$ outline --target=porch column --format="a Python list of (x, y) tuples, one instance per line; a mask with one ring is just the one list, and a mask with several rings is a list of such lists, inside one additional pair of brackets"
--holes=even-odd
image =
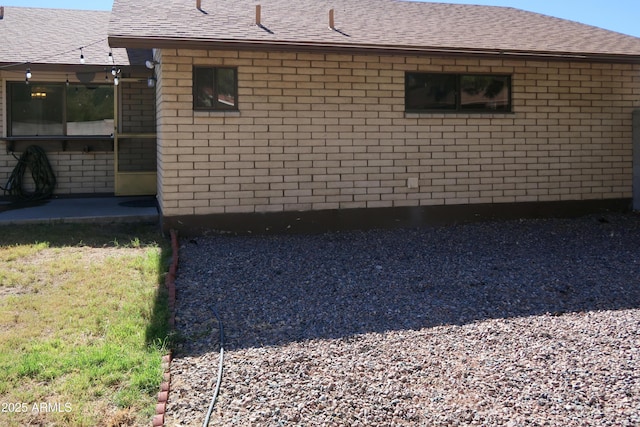
[(633, 131), (632, 129), (633, 152), (633, 211), (640, 211), (640, 110), (636, 110), (632, 112)]

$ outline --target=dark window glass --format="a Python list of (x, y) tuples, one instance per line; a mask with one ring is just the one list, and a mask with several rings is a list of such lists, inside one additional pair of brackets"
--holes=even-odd
[(460, 108), (464, 110), (485, 110), (506, 111), (510, 111), (510, 78), (506, 76), (478, 75), (461, 75)]
[(205, 110), (237, 110), (237, 72), (235, 68), (206, 67), (196, 67), (194, 70), (194, 83), (193, 87), (194, 95), (194, 109)]
[(456, 76), (444, 74), (407, 74), (406, 81), (406, 110), (439, 110), (444, 109), (448, 110), (456, 108)]
[(76, 85), (70, 85), (67, 89), (67, 135), (109, 135), (113, 133), (114, 129), (114, 91), (113, 86), (109, 85), (90, 86)]
[(64, 135), (64, 96), (63, 85), (32, 83), (28, 85), (23, 82), (19, 83), (13, 83), (9, 85), (10, 98), (8, 107), (10, 114), (9, 132), (11, 136), (43, 136)]
[(196, 109), (215, 109), (214, 77), (215, 73), (213, 68), (194, 68), (194, 105)]
[(405, 79), (405, 105), (406, 111), (458, 111), (481, 112), (511, 112), (511, 76), (423, 73), (406, 73)]
[(72, 135), (109, 135), (113, 133), (114, 106), (112, 85), (97, 85), (93, 86), (77, 85), (71, 85), (67, 86), (63, 83), (40, 83), (32, 82), (28, 85), (23, 82), (9, 84), (9, 124), (8, 128), (10, 136), (49, 136)]

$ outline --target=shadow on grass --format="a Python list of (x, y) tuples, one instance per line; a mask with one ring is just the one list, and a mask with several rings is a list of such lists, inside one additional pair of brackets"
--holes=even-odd
[(630, 214), (565, 220), (511, 221), (416, 229), (337, 233), (313, 236), (270, 236), (240, 237), (222, 236), (190, 239), (183, 242), (177, 288), (178, 329), (188, 334), (182, 353), (196, 354), (216, 350), (216, 326), (210, 308), (217, 307), (224, 323), (227, 349), (281, 345), (294, 341), (347, 338), (358, 334), (396, 330), (413, 330), (444, 325), (460, 325), (489, 319), (561, 314), (573, 312), (640, 308), (640, 216)]
[(172, 348), (172, 332), (169, 322), (170, 314), (168, 290), (165, 284), (165, 278), (172, 255), (170, 242), (164, 242), (161, 246), (161, 255), (159, 259), (158, 272), (158, 285), (154, 297), (153, 308), (145, 334), (147, 344), (159, 346), (164, 350), (168, 350)]
[(169, 312), (167, 294), (164, 282), (165, 275), (171, 255), (171, 247), (167, 239), (161, 234), (158, 224), (154, 222), (120, 223), (116, 222), (106, 224), (79, 223), (14, 225), (0, 226), (0, 246), (6, 246), (25, 245), (46, 242), (50, 248), (61, 247), (82, 247), (101, 248), (134, 247), (140, 248), (151, 247), (160, 247), (161, 253), (159, 260), (157, 281), (158, 285), (154, 297), (153, 306), (145, 335), (147, 344), (168, 346), (169, 326)]
[(95, 223), (28, 224), (20, 225), (6, 225), (0, 226), (0, 246), (8, 246), (48, 242), (50, 247), (81, 247), (85, 246), (97, 248), (108, 247), (123, 247), (131, 246), (131, 242), (137, 239), (139, 247), (161, 244), (163, 237), (160, 233), (158, 224), (153, 222), (127, 223), (114, 223), (105, 224)]

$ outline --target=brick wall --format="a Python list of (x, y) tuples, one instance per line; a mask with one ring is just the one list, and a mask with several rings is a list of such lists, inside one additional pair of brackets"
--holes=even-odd
[(156, 131), (155, 110), (155, 90), (148, 88), (146, 80), (145, 81), (123, 82), (120, 89), (121, 105), (121, 131), (125, 133), (153, 133)]
[(49, 152), (47, 155), (55, 175), (57, 183), (56, 187), (55, 194), (81, 194), (104, 193), (113, 193), (114, 185), (114, 175), (113, 152), (92, 152), (88, 153), (72, 152)]
[[(164, 191), (163, 180), (165, 179), (165, 175), (163, 159), (168, 152), (160, 141), (162, 137), (161, 130), (175, 132), (171, 126), (176, 126), (177, 131), (177, 117), (170, 119), (175, 125), (165, 124), (164, 129), (159, 125), (166, 121), (167, 117), (172, 117), (171, 114), (177, 114), (177, 110), (173, 109), (169, 113), (169, 107), (173, 105), (177, 100), (177, 95), (166, 93), (165, 87), (163, 83), (163, 68), (161, 65), (155, 67), (154, 71), (157, 79), (156, 86), (156, 112), (157, 144), (156, 148), (157, 166), (157, 187), (156, 198), (160, 207), (163, 199)], [(161, 64), (162, 58), (162, 50), (154, 50), (154, 60)], [(178, 69), (175, 64), (167, 64), (166, 68), (168, 72)], [(177, 84), (174, 77), (173, 83)]]
[[(93, 152), (89, 153), (69, 152), (48, 152), (47, 156), (56, 177), (56, 187), (54, 193), (60, 195), (76, 194), (113, 193), (113, 152)], [(6, 168), (0, 167), (0, 186), (4, 187), (17, 162), (17, 160), (3, 151), (0, 155), (0, 165), (5, 164)], [(24, 188), (28, 191), (32, 191), (36, 188), (28, 171), (23, 178)], [(18, 157), (22, 153), (15, 153)], [(4, 195), (0, 191), (0, 196)]]
[[(159, 116), (159, 198), (164, 216), (198, 214), (488, 203), (582, 200), (631, 197), (631, 111), (640, 106), (640, 65), (510, 60), (459, 59), (431, 57), (235, 51), (162, 50), (160, 83), (157, 89)], [(404, 71), (492, 73), (512, 73), (514, 114), (405, 114), (404, 109)], [(240, 112), (193, 112), (192, 107), (192, 67), (196, 65), (238, 66)], [(417, 188), (408, 188), (409, 178), (418, 180)]]

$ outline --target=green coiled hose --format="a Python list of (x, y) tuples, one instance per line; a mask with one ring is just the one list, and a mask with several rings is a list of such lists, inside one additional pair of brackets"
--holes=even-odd
[[(53, 194), (56, 183), (56, 179), (45, 152), (41, 147), (33, 145), (28, 147), (17, 160), (18, 162), (11, 174), (4, 190), (4, 194), (17, 201), (32, 201), (50, 198)], [(30, 169), (32, 178), (35, 185), (35, 191), (27, 191), (24, 187), (24, 176), (28, 168)]]

